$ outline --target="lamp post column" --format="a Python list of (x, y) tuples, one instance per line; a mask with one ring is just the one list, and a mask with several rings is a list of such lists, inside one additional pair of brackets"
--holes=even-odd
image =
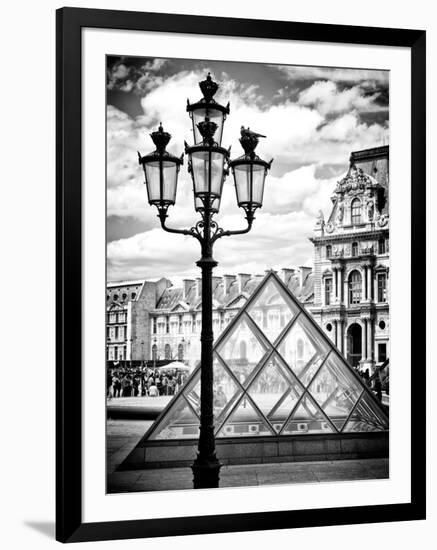
[(202, 244), (202, 257), (197, 263), (202, 273), (202, 320), (201, 343), (201, 363), (200, 430), (198, 446), (198, 454), (192, 466), (194, 488), (214, 488), (219, 486), (219, 474), (221, 465), (216, 456), (214, 430), (213, 397), (213, 351), (212, 272), (213, 268), (217, 266), (217, 262), (213, 258), (210, 226), (211, 218), (210, 204), (205, 200), (204, 223), (204, 238)]
[[(202, 273), (202, 302), (200, 418), (200, 428), (197, 458), (192, 465), (194, 488), (218, 488), (221, 464), (216, 456), (214, 430), (213, 353), (212, 270), (217, 265), (212, 254), (214, 242), (223, 237), (248, 233), (252, 227), (255, 211), (262, 207), (265, 179), (273, 161), (266, 162), (254, 153), (260, 137), (266, 137), (242, 126), (240, 142), (245, 154), (229, 162), (230, 149), (221, 148), (221, 138), (224, 120), (229, 111), (229, 106), (222, 107), (212, 99), (218, 87), (209, 76), (200, 85), (204, 98), (196, 104), (188, 104), (187, 108), (192, 119), (195, 144), (191, 147), (185, 142), (185, 151), (188, 156), (188, 170), (192, 175), (195, 209), (203, 217), (190, 229), (180, 229), (169, 227), (166, 223), (169, 207), (175, 205), (178, 171), (183, 162), (183, 154), (179, 159), (165, 150), (172, 136), (160, 124), (157, 131), (150, 133), (156, 150), (142, 157), (138, 151), (138, 160), (144, 171), (149, 203), (157, 207), (162, 229), (167, 232), (196, 238), (201, 245), (202, 256), (197, 263)], [(245, 210), (247, 225), (243, 229), (225, 230), (212, 218), (219, 210), (223, 184), (230, 168), (233, 172), (238, 207)], [(209, 111), (221, 114), (219, 125), (209, 118)], [(214, 134), (219, 128), (218, 141), (214, 141)], [(224, 168), (227, 160), (229, 168)]]

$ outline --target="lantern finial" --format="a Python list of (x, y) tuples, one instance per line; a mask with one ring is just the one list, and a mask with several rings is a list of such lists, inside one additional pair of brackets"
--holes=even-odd
[(152, 140), (156, 147), (157, 152), (161, 154), (165, 152), (166, 147), (169, 142), (171, 138), (171, 134), (163, 130), (162, 122), (160, 122), (159, 126), (157, 131), (151, 133), (150, 135)]
[(205, 80), (199, 83), (199, 86), (206, 101), (210, 102), (220, 86), (217, 83), (212, 80), (211, 75), (208, 71), (208, 74)]

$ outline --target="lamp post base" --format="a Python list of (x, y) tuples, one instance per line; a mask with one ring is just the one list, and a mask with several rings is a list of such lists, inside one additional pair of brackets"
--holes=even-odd
[(191, 467), (193, 472), (193, 483), (194, 489), (209, 488), (219, 488), (219, 476), (221, 464), (215, 456), (210, 459), (205, 461), (198, 456)]

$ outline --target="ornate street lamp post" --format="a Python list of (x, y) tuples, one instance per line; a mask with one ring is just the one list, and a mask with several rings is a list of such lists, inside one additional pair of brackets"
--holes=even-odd
[[(156, 149), (146, 156), (137, 155), (144, 170), (149, 203), (157, 207), (162, 228), (167, 232), (192, 236), (199, 241), (201, 248), (201, 258), (196, 262), (202, 273), (201, 382), (200, 411), (200, 430), (197, 457), (192, 466), (194, 478), (194, 488), (211, 488), (219, 486), (219, 473), (221, 465), (216, 456), (214, 430), (213, 401), (213, 335), (212, 312), (212, 269), (218, 265), (213, 256), (213, 245), (220, 237), (247, 233), (251, 229), (256, 209), (262, 206), (265, 177), (272, 163), (261, 160), (254, 152), (260, 135), (242, 127), (240, 141), (245, 154), (233, 161), (229, 160), (230, 150), (221, 146), (224, 122), (229, 110), (229, 103), (225, 108), (212, 99), (218, 87), (209, 74), (199, 85), (204, 96), (198, 103), (186, 105), (193, 125), (194, 146), (185, 145), (185, 151), (188, 156), (188, 170), (192, 177), (195, 209), (202, 217), (191, 229), (175, 229), (167, 226), (168, 208), (175, 204), (178, 173), (184, 157), (175, 157), (166, 151), (166, 147), (172, 136), (160, 124), (158, 130), (152, 133), (151, 137)], [(238, 206), (244, 209), (247, 225), (243, 230), (223, 230), (212, 217), (219, 211), (223, 185), (230, 168), (233, 172)]]

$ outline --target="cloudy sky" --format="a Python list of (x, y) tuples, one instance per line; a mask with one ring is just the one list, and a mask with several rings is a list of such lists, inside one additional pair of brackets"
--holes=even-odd
[[(202, 97), (197, 83), (204, 79), (209, 70), (220, 87), (215, 99), (224, 105), (230, 100), (231, 112), (225, 124), (222, 146), (232, 145), (232, 158), (243, 153), (238, 140), (241, 124), (266, 135), (267, 139), (261, 141), (256, 151), (263, 159), (275, 159), (266, 181), (263, 209), (258, 212), (250, 234), (220, 239), (215, 246), (215, 258), (219, 263), (216, 273), (263, 273), (264, 269), (312, 265), (313, 247), (309, 241), (319, 210), (328, 216), (335, 182), (346, 173), (350, 152), (388, 143), (388, 73), (384, 71), (287, 66), (171, 59), (107, 57), (107, 253), (108, 281), (166, 276), (177, 282), (182, 278), (200, 275), (194, 263), (199, 257), (199, 245), (195, 239), (166, 233), (160, 228), (155, 209), (148, 205), (142, 170), (137, 161), (137, 149), (143, 155), (155, 149), (149, 135), (161, 121), (173, 137), (167, 149), (178, 156), (182, 153), (184, 140), (192, 144), (191, 125), (186, 109), (187, 97), (193, 103)], [(169, 209), (169, 226), (190, 227), (197, 219), (193, 208), (192, 185), (185, 164), (180, 172), (176, 206)], [(237, 208), (232, 176), (225, 181), (219, 222), (228, 230), (244, 226), (243, 213)]]

